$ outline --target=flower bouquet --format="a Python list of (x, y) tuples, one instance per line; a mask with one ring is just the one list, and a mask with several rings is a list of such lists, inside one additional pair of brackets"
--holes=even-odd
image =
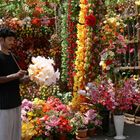
[(21, 114), (22, 120), (22, 138), (28, 140), (34, 139), (39, 137), (42, 138), (47, 138), (53, 135), (63, 133), (67, 134), (71, 133), (72, 129), (73, 129), (71, 125), (69, 117), (71, 116), (69, 110), (67, 106), (60, 101), (61, 100), (53, 96), (51, 96), (45, 101), (46, 100), (41, 100), (37, 98), (32, 101), (32, 102), (26, 99), (22, 101), (22, 116)]
[(85, 118), (87, 122), (87, 127), (88, 129), (93, 128), (100, 127), (102, 122), (101, 123), (102, 118), (97, 111), (93, 109), (89, 109), (84, 115), (85, 115)]
[(123, 56), (124, 58), (125, 53), (126, 55), (127, 47), (123, 36), (119, 34), (116, 34), (115, 38), (114, 40), (110, 40), (109, 42), (109, 46), (102, 51), (100, 56), (101, 56), (100, 66), (101, 66), (103, 71), (105, 72), (109, 72), (113, 73), (116, 68), (121, 65), (121, 62), (120, 61)]
[(56, 83), (56, 82), (59, 78), (60, 73), (59, 73), (58, 69), (55, 73), (54, 67), (54, 63), (53, 59), (48, 58), (47, 60), (45, 57), (38, 56), (36, 57), (32, 57), (32, 64), (29, 65), (28, 72), (31, 80), (36, 82), (37, 84), (41, 85), (45, 85), (50, 86), (52, 84)]
[(133, 104), (137, 102), (138, 103), (140, 103), (140, 93), (139, 88), (137, 85), (137, 81), (132, 78), (120, 80), (119, 82), (114, 84), (111, 80), (104, 77), (103, 76), (100, 80), (100, 81), (92, 83), (92, 87), (90, 87), (90, 91), (88, 91), (88, 98), (90, 98), (91, 103), (96, 105), (99, 104), (100, 104), (105, 107), (109, 110), (114, 114), (121, 114), (128, 110), (132, 109)]

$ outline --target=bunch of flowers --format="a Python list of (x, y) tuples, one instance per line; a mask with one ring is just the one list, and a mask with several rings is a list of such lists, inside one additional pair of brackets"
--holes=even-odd
[(87, 127), (87, 123), (83, 113), (79, 112), (75, 112), (77, 113), (73, 114), (73, 116), (70, 121), (71, 124), (73, 128), (74, 133), (75, 132), (80, 129), (86, 129)]
[(140, 93), (138, 84), (137, 84), (138, 82), (132, 78), (125, 80), (123, 80), (118, 83), (113, 84), (112, 80), (105, 78), (104, 77), (101, 81), (93, 83), (90, 86), (90, 88), (84, 92), (79, 92), (82, 94), (86, 96), (90, 99), (91, 103), (96, 105), (100, 104), (105, 107), (109, 110), (116, 114), (119, 114), (132, 109), (132, 105), (137, 102), (138, 103), (140, 103)]
[(113, 72), (115, 68), (116, 68), (121, 65), (121, 62), (120, 61), (126, 53), (127, 49), (126, 43), (123, 36), (119, 34), (116, 34), (116, 38), (114, 40), (110, 40), (109, 42), (109, 46), (102, 51), (100, 55), (101, 57), (100, 66), (101, 66), (103, 71), (105, 72), (110, 71), (108, 72)]
[(62, 103), (59, 99), (52, 96), (47, 99), (46, 103), (43, 108), (43, 112), (45, 113), (43, 116), (38, 119), (39, 125), (37, 127), (39, 126), (42, 131), (42, 135), (44, 135), (49, 136), (50, 134), (63, 133), (70, 133), (72, 129), (71, 125), (70, 124), (69, 119), (68, 119), (70, 115), (69, 112), (69, 111), (66, 105), (62, 104)]
[(40, 134), (41, 132), (42, 134), (42, 130), (37, 130), (35, 125), (37, 121), (37, 118), (42, 116), (44, 114), (42, 110), (42, 108), (45, 103), (45, 101), (41, 100), (40, 100), (36, 98), (36, 100), (35, 98), (33, 102), (32, 100), (32, 102), (26, 99), (23, 100), (22, 103), (21, 117), (22, 121), (22, 137), (23, 139), (27, 139), (29, 140), (34, 136), (36, 136)]
[(42, 134), (43, 135), (50, 136), (48, 135), (54, 134), (65, 133), (67, 134), (71, 132), (72, 128), (70, 125), (69, 119), (67, 117), (69, 116), (64, 116), (64, 115), (59, 113), (58, 111), (53, 110), (48, 112), (47, 113), (47, 114), (41, 118), (39, 119), (40, 125), (39, 125), (42, 130), (44, 130)]
[(48, 137), (52, 134), (57, 133), (70, 133), (72, 129), (72, 127), (70, 124), (69, 117), (71, 116), (69, 110), (67, 106), (62, 103), (59, 99), (54, 97), (55, 96), (51, 96), (45, 101), (46, 100), (41, 100), (37, 98), (32, 101), (32, 102), (28, 100), (27, 99), (23, 100), (22, 105), (22, 137), (30, 139), (34, 137)]
[(29, 75), (31, 80), (36, 82), (37, 84), (41, 85), (45, 85), (50, 86), (52, 84), (56, 83), (56, 82), (59, 78), (60, 72), (59, 74), (58, 69), (55, 73), (54, 66), (54, 61), (51, 59), (47, 59), (44, 57), (39, 56), (35, 57), (32, 57), (32, 63), (34, 64), (30, 64), (28, 70)]
[(101, 124), (101, 119), (102, 119), (96, 110), (90, 109), (85, 113), (79, 112), (79, 111), (74, 114), (73, 115), (71, 119), (70, 118), (70, 122), (73, 128), (73, 131), (76, 132), (77, 130), (91, 128), (99, 127)]
[(102, 119), (98, 112), (96, 111), (98, 110), (90, 109), (84, 114), (85, 116), (85, 118), (87, 122), (87, 127), (89, 128), (93, 128), (100, 127), (102, 123)]
[(116, 37), (116, 33), (118, 33), (122, 34), (124, 31), (125, 24), (124, 23), (120, 15), (116, 15), (114, 12), (110, 11), (109, 11), (107, 15), (105, 17), (105, 21), (104, 19), (103, 25), (101, 30), (102, 42), (105, 44), (109, 42), (109, 40), (114, 40)]

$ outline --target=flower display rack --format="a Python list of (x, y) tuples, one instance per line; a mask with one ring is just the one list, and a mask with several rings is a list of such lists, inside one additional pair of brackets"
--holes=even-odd
[[(123, 72), (125, 71), (129, 71), (134, 74), (140, 75), (140, 16), (139, 11), (137, 7), (139, 6), (135, 5), (130, 5), (125, 12), (125, 16), (127, 23), (125, 31), (125, 37), (126, 35), (128, 40), (127, 43), (128, 47), (129, 45), (129, 49), (133, 49), (131, 47), (134, 49), (132, 53), (130, 53), (131, 51), (128, 52), (127, 56), (124, 56), (124, 59), (125, 65), (119, 67), (118, 70), (119, 71)], [(139, 104), (135, 104), (132, 112), (130, 113), (125, 113), (125, 121), (130, 124), (134, 124), (135, 123), (136, 125), (140, 125), (140, 106)]]

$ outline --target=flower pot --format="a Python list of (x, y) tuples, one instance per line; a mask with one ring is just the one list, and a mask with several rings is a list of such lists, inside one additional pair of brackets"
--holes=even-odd
[(127, 137), (123, 136), (124, 126), (124, 115), (114, 115), (114, 123), (116, 132), (116, 136), (113, 138), (117, 140), (122, 140), (127, 139), (125, 138)]
[(89, 128), (87, 132), (87, 135), (90, 137), (92, 137), (96, 135), (96, 128)]
[(67, 140), (67, 135), (64, 133), (60, 133), (58, 136), (58, 140)]
[(79, 138), (81, 137), (76, 136), (76, 140), (89, 140), (89, 137)]
[(82, 138), (87, 137), (87, 133), (88, 129), (79, 129), (81, 130), (77, 130), (76, 135), (78, 138)]

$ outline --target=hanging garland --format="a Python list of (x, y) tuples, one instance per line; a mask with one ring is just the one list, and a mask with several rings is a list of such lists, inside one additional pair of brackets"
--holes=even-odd
[[(77, 109), (83, 112), (89, 107), (81, 105), (86, 102), (88, 102), (83, 96), (78, 94), (79, 92), (79, 90), (84, 89), (87, 83), (88, 82), (93, 81), (96, 76), (96, 71), (98, 75), (99, 74), (97, 70), (99, 63), (99, 55), (101, 47), (98, 44), (97, 46), (98, 42), (100, 45), (100, 41), (98, 38), (97, 33), (99, 33), (100, 28), (99, 28), (102, 24), (102, 18), (103, 16), (99, 11), (102, 11), (102, 9), (100, 9), (100, 6), (105, 3), (101, 0), (102, 1), (94, 0), (81, 0), (80, 3), (80, 5), (79, 22), (77, 25), (77, 46), (75, 64), (75, 73), (73, 91), (74, 96), (71, 104), (72, 108), (77, 110)], [(97, 11), (97, 9), (98, 10), (98, 14)], [(103, 9), (104, 12), (104, 7)]]
[(67, 80), (67, 49), (68, 45), (67, 38), (68, 37), (67, 30), (67, 15), (68, 5), (67, 0), (63, 5), (62, 7), (64, 11), (64, 12), (61, 17), (62, 18), (61, 27), (62, 27), (61, 34), (62, 41), (61, 46), (62, 46), (61, 59), (61, 78), (62, 82), (66, 82)]
[(67, 78), (68, 84), (68, 86), (71, 91), (73, 87), (73, 81), (74, 83), (73, 79), (74, 71), (73, 73), (74, 69), (74, 65), (75, 53), (76, 45), (77, 47), (76, 41), (77, 37), (76, 33), (77, 31), (76, 27), (77, 21), (76, 23), (79, 11), (78, 7), (77, 7), (79, 0), (68, 0), (68, 37), (67, 39), (68, 43), (68, 47), (67, 51), (68, 55), (67, 58), (68, 56), (67, 62), (68, 74), (67, 72), (68, 76)]
[[(93, 46), (93, 40), (94, 42), (93, 37), (93, 31), (94, 33), (93, 29), (96, 23), (96, 17), (94, 15), (92, 7), (90, 7), (89, 10), (88, 14), (85, 19), (86, 20), (87, 30), (87, 35), (86, 46), (85, 63), (86, 79), (86, 83), (92, 80), (92, 73), (94, 73), (94, 71), (92, 71), (92, 67), (96, 67), (96, 66), (92, 64), (93, 49), (92, 50)], [(93, 3), (89, 2), (90, 5)]]
[(76, 74), (75, 72), (74, 83), (74, 85), (73, 90), (75, 94), (79, 89), (83, 89), (85, 85), (85, 73), (84, 64), (85, 64), (84, 60), (85, 58), (86, 44), (85, 40), (87, 39), (87, 30), (85, 22), (85, 18), (88, 12), (88, 1), (86, 0), (80, 0), (80, 6), (81, 10), (80, 8), (79, 19), (79, 23), (77, 25), (77, 48), (76, 52), (75, 69)]
[(85, 84), (86, 80), (85, 61), (86, 51), (87, 47), (86, 49), (87, 32), (87, 28), (86, 21), (85, 19), (88, 13), (88, 7), (89, 9), (88, 1), (86, 0), (80, 0), (80, 5), (79, 20), (77, 26), (77, 49), (75, 53), (76, 53), (75, 66), (75, 74), (74, 79), (73, 94), (74, 96), (71, 103), (71, 108), (74, 110), (79, 110), (83, 112), (84, 112), (85, 108), (85, 106), (82, 106), (81, 103), (86, 102), (86, 100), (84, 96), (78, 94), (78, 90), (83, 89), (84, 89)]

